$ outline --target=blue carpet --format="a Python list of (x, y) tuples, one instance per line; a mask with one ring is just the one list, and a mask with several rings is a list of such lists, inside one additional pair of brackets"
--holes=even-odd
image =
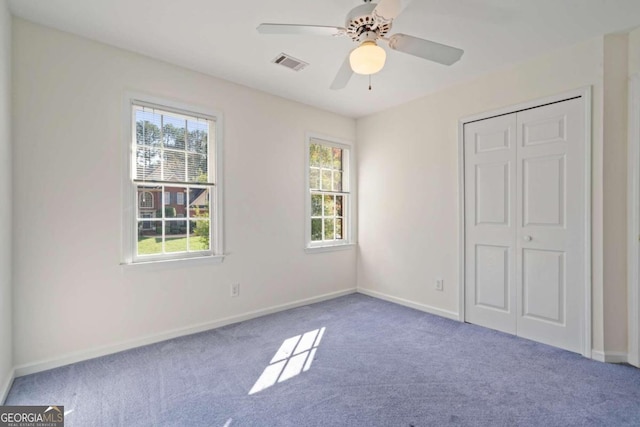
[(582, 356), (473, 325), (463, 324), (357, 294), (135, 349), (15, 379), (6, 404), (64, 404), (67, 426), (401, 426), (471, 425), (476, 426), (640, 426), (640, 370), (632, 367), (594, 362)]

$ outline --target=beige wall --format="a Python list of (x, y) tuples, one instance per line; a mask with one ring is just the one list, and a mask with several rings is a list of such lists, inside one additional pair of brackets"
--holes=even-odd
[[(594, 39), (491, 74), (428, 96), (413, 102), (358, 120), (359, 168), (359, 232), (358, 287), (370, 290), (450, 313), (458, 313), (458, 238), (458, 151), (457, 128), (459, 118), (587, 86), (593, 86), (592, 198), (593, 282), (593, 349), (604, 350), (603, 289), (603, 111), (603, 39)], [(435, 278), (444, 278), (444, 292), (434, 290)], [(620, 157), (608, 157), (613, 168)]]
[(609, 352), (625, 352), (627, 348), (627, 233), (627, 126), (628, 68), (627, 64), (628, 50), (628, 38), (626, 34), (610, 35), (604, 37), (604, 99), (603, 133), (604, 161), (604, 277), (603, 302), (604, 316), (604, 349)]
[(11, 245), (12, 223), (11, 201), (12, 189), (11, 135), (11, 17), (5, 0), (0, 0), (0, 200), (3, 200), (0, 204), (0, 405), (4, 400), (13, 366), (12, 311), (11, 295), (12, 267), (12, 249)]
[[(354, 141), (356, 121), (112, 47), (14, 19), (14, 82), (15, 168), (14, 203), (15, 227), (15, 365), (27, 365), (76, 353), (83, 355), (122, 343), (135, 346), (143, 338), (203, 325), (257, 310), (356, 288), (356, 250), (305, 255), (304, 249), (304, 158), (305, 132), (312, 131)], [(123, 117), (122, 106), (125, 91), (141, 92), (224, 112), (224, 143), (226, 258), (222, 265), (166, 265), (153, 268), (119, 266), (121, 251)], [(230, 284), (241, 283), (240, 298), (230, 298)]]

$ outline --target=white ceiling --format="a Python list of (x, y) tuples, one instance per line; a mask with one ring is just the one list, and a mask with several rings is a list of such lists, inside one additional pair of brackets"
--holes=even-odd
[[(255, 29), (261, 22), (343, 26), (347, 11), (363, 2), (357, 0), (9, 0), (11, 11), (22, 18), (140, 53), (297, 101), (353, 117), (363, 116), (416, 98), (454, 84), (556, 48), (608, 33), (623, 31), (640, 26), (640, 0), (414, 0), (394, 22), (391, 34), (400, 32), (463, 48), (466, 52), (461, 61), (449, 68), (388, 49), (387, 63), (381, 72), (373, 76), (373, 90), (369, 92), (367, 76), (354, 75), (346, 89), (334, 92), (328, 88), (348, 52), (356, 46), (350, 39), (313, 36), (259, 35)], [(282, 51), (311, 64), (298, 73), (270, 63)]]

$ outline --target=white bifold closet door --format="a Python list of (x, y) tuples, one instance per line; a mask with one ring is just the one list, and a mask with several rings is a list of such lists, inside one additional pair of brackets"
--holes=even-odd
[(570, 100), (465, 124), (464, 129), (465, 193), (465, 315), (466, 321), (576, 352), (582, 352), (584, 319), (585, 245), (585, 127), (582, 98)]

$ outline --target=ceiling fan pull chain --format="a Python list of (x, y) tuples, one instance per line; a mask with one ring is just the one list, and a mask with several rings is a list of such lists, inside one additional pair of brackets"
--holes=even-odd
[(370, 92), (372, 88), (371, 83), (371, 74), (369, 74), (369, 90)]

